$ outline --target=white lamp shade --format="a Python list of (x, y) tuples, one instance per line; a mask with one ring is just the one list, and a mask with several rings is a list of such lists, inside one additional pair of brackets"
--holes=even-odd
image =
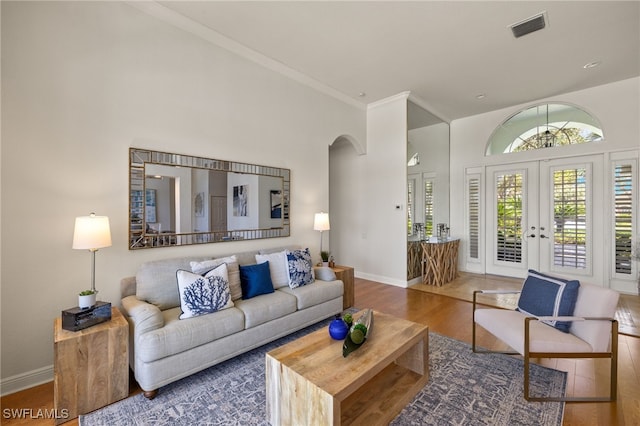
[(75, 225), (72, 249), (82, 249), (95, 250), (101, 248), (112, 246), (109, 222), (108, 216), (97, 216), (93, 213), (89, 216), (83, 216), (75, 218)]
[(328, 213), (321, 212), (315, 214), (314, 223), (314, 227), (313, 229), (317, 231), (325, 231), (330, 230), (330, 226), (329, 217)]

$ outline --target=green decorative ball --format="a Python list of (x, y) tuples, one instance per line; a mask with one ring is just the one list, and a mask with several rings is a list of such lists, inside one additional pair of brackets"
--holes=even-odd
[(359, 328), (355, 328), (351, 333), (350, 337), (354, 344), (361, 344), (364, 340), (365, 335), (361, 329)]

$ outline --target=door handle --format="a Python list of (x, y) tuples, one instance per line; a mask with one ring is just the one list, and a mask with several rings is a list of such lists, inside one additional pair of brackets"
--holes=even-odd
[(549, 238), (545, 236), (547, 235), (541, 234), (540, 237), (541, 239), (545, 238)]
[[(530, 234), (529, 236), (530, 238), (534, 238), (537, 236), (534, 234)], [(543, 235), (542, 237), (544, 237)]]

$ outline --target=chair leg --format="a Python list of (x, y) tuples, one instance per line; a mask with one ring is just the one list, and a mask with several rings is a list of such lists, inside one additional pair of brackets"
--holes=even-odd
[(617, 398), (617, 377), (613, 375), (615, 370), (616, 370), (614, 358), (611, 359), (611, 370), (612, 376), (610, 380), (610, 395), (601, 397), (534, 397), (530, 395), (530, 360), (528, 356), (525, 356), (524, 373), (524, 399), (530, 402), (615, 402)]
[[(530, 353), (529, 348), (529, 342), (528, 323), (525, 328), (525, 335), (524, 374), (524, 397), (527, 401), (536, 402), (558, 401), (563, 402), (614, 402), (617, 398), (617, 368), (618, 346), (618, 324), (615, 319), (611, 321), (611, 348), (609, 353), (593, 353), (588, 356), (584, 354), (575, 353), (571, 354), (545, 353)], [(532, 355), (535, 358), (610, 358), (610, 389), (608, 397), (531, 397), (529, 388), (530, 382), (530, 359)], [(524, 321), (527, 323), (532, 319), (528, 318)]]
[(613, 320), (611, 324), (612, 329), (611, 332), (611, 350), (612, 354), (611, 361), (610, 392), (611, 400), (614, 401), (617, 399), (617, 373), (618, 351), (618, 324), (616, 320)]

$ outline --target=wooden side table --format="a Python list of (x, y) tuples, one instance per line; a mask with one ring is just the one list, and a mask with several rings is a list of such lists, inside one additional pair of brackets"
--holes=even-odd
[(422, 262), (423, 266), (422, 274), (423, 284), (440, 286), (454, 280), (457, 276), (457, 263), (459, 243), (459, 239), (448, 239), (450, 240), (433, 242), (425, 241), (421, 242), (423, 254)]
[(335, 265), (332, 269), (335, 273), (337, 279), (341, 280), (344, 284), (343, 309), (346, 309), (354, 305), (354, 267)]
[(62, 423), (127, 397), (129, 393), (128, 346), (129, 327), (127, 321), (116, 307), (112, 307), (112, 320), (75, 332), (62, 329), (61, 317), (54, 319), (54, 407), (57, 413), (65, 412), (66, 418), (56, 419), (56, 424)]

